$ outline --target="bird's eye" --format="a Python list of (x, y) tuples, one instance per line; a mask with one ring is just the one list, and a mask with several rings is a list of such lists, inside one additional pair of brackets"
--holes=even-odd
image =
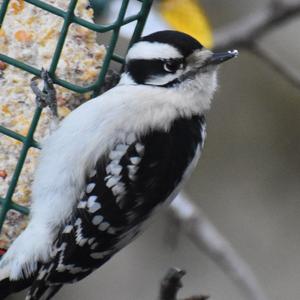
[(169, 72), (170, 73), (174, 73), (179, 69), (183, 67), (183, 66), (182, 62), (176, 61), (169, 61), (165, 62), (163, 66), (165, 71)]

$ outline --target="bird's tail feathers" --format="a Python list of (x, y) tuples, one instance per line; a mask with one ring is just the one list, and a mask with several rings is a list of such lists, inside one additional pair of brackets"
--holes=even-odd
[(27, 288), (31, 285), (33, 281), (33, 277), (27, 278), (22, 279), (14, 281), (15, 280), (10, 280), (9, 275), (9, 273), (7, 269), (4, 268), (0, 270), (0, 300), (3, 300), (11, 294), (16, 293), (22, 290)]
[(5, 299), (8, 295), (12, 293), (10, 289), (10, 281), (8, 277), (1, 279), (0, 282), (0, 300), (1, 300)]
[(50, 285), (50, 286), (45, 283), (45, 282), (37, 280), (37, 281), (34, 282), (28, 292), (26, 298), (26, 300), (49, 300), (60, 290), (63, 285), (61, 284)]

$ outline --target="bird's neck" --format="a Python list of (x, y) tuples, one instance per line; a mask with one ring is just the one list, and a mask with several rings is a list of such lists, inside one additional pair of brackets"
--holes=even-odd
[(143, 85), (135, 83), (130, 74), (124, 72), (118, 85), (125, 87), (135, 87), (141, 91), (144, 91), (148, 98), (152, 94), (154, 98), (157, 99), (161, 98), (162, 101), (175, 108), (178, 113), (178, 117), (189, 117), (193, 115), (201, 115), (210, 108), (211, 101), (217, 86), (216, 73), (210, 74), (201, 74), (192, 80), (187, 80), (179, 84), (159, 86), (151, 85)]

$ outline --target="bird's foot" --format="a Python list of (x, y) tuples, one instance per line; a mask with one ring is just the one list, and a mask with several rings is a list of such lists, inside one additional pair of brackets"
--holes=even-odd
[(38, 77), (36, 77), (32, 78), (31, 83), (30, 85), (33, 92), (36, 96), (36, 102), (38, 106), (39, 107), (43, 108), (48, 106), (50, 109), (52, 113), (56, 118), (58, 117), (57, 106), (56, 91), (54, 87), (53, 81), (50, 76), (47, 70), (46, 70), (42, 68), (41, 73), (41, 79), (43, 80), (44, 86), (42, 90), (38, 87), (37, 81)]

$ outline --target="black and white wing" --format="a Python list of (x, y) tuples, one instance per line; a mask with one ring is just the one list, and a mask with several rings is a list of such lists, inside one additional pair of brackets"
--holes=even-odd
[(137, 234), (142, 223), (151, 213), (156, 206), (166, 200), (180, 183), (186, 170), (194, 158), (198, 148), (202, 149), (205, 133), (205, 122), (204, 117), (195, 116), (190, 119), (179, 119), (175, 120), (168, 132), (159, 130), (153, 130), (140, 137), (128, 132), (125, 142), (114, 145), (110, 152), (100, 158), (94, 169), (89, 171), (86, 177), (86, 187), (76, 205), (71, 219), (63, 226), (53, 247), (52, 260), (45, 264), (41, 264), (35, 280), (29, 293), (28, 299), (38, 299), (47, 290), (58, 290), (62, 284), (79, 280), (86, 276), (106, 262), (109, 258), (132, 240)]

